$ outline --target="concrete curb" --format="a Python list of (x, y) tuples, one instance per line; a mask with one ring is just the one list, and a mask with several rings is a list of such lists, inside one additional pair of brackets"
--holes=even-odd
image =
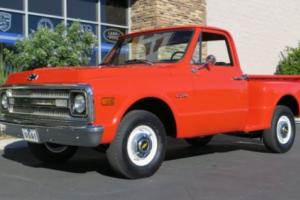
[(7, 145), (11, 144), (15, 142), (21, 141), (24, 139), (11, 138), (6, 139), (0, 140), (0, 151), (3, 151)]

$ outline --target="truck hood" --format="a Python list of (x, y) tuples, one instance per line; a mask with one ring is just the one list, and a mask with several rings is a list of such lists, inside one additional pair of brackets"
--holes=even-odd
[(111, 67), (70, 67), (40, 68), (28, 71), (11, 74), (7, 80), (5, 84), (8, 85), (15, 85), (38, 84), (68, 84), (87, 83), (92, 80), (113, 77), (131, 76), (138, 77), (142, 77), (149, 76), (157, 74), (157, 70), (161, 72), (159, 74), (162, 75), (161, 71), (166, 71), (165, 70), (158, 70), (164, 68), (166, 70), (165, 66), (160, 65), (159, 67), (155, 66), (143, 65), (137, 65), (133, 66)]

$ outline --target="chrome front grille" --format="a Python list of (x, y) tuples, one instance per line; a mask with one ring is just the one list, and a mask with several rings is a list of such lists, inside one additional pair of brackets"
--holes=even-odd
[(50, 108), (36, 108), (32, 107), (28, 108), (24, 107), (20, 107), (14, 106), (13, 112), (10, 113), (19, 114), (27, 114), (31, 115), (40, 116), (55, 117), (70, 118), (69, 110), (65, 109), (61, 109), (57, 110), (57, 109), (54, 110)]
[[(84, 122), (85, 123), (94, 121), (93, 100), (93, 94), (90, 85), (35, 85), (21, 86), (15, 85), (17, 86), (9, 86), (0, 88), (0, 92), (1, 100), (4, 93), (8, 98), (8, 108), (4, 108), (4, 107), (0, 105), (0, 119), (14, 120), (17, 119), (43, 121), (50, 119), (59, 122), (68, 122), (72, 121), (79, 125)], [(77, 114), (72, 114), (70, 110), (72, 106), (74, 94), (83, 93), (86, 97), (86, 104), (87, 108), (85, 113), (81, 115)]]
[(49, 99), (68, 99), (70, 91), (68, 90), (55, 90), (29, 89), (9, 89), (8, 92), (12, 91), (11, 92), (11, 96), (17, 98), (32, 98)]
[(9, 101), (9, 106), (8, 113), (11, 114), (28, 115), (45, 117), (66, 118), (71, 118), (69, 107), (69, 102), (70, 90), (62, 89), (64, 90), (56, 89), (24, 89), (20, 88), (14, 89), (15, 88), (10, 88), (5, 91), (8, 95)]

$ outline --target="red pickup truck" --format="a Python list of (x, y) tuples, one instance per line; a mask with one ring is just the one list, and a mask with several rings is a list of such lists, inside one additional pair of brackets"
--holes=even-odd
[(116, 172), (128, 178), (138, 178), (150, 176), (159, 168), (165, 157), (167, 136), (186, 139), (189, 144), (197, 146), (205, 146), (215, 134), (242, 132), (245, 136), (254, 132), (262, 138), (266, 147), (272, 152), (285, 153), (292, 147), (296, 133), (294, 117), (299, 116), (300, 76), (244, 75), (241, 70), (235, 46), (232, 37), (227, 31), (212, 27), (194, 26), (181, 26), (133, 33), (121, 37), (100, 66), (90, 67), (71, 67), (43, 68), (12, 74), (1, 88), (0, 129), (6, 134), (26, 139), (30, 151), (42, 162), (64, 162), (73, 156), (78, 146), (93, 147), (107, 145), (107, 156), (110, 164)]

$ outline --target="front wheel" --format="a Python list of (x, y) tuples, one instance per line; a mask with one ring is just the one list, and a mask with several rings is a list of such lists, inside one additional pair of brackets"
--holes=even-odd
[(107, 155), (109, 162), (115, 171), (121, 175), (127, 178), (133, 179), (147, 177), (153, 175), (158, 169), (164, 160), (166, 149), (166, 133), (163, 125), (159, 118), (150, 112), (142, 110), (136, 110), (128, 113), (121, 122), (115, 139), (110, 145), (107, 151)]
[(272, 121), (271, 128), (264, 131), (263, 134), (263, 141), (266, 147), (271, 151), (275, 153), (284, 153), (290, 150), (293, 145), (295, 137), (295, 125), (294, 116), (290, 109), (288, 107), (284, 106), (277, 106), (274, 113)]
[(55, 144), (51, 143), (39, 144), (28, 142), (28, 146), (33, 155), (39, 160), (45, 163), (61, 163), (65, 162), (71, 158), (76, 152), (77, 151), (77, 147), (64, 145)]

